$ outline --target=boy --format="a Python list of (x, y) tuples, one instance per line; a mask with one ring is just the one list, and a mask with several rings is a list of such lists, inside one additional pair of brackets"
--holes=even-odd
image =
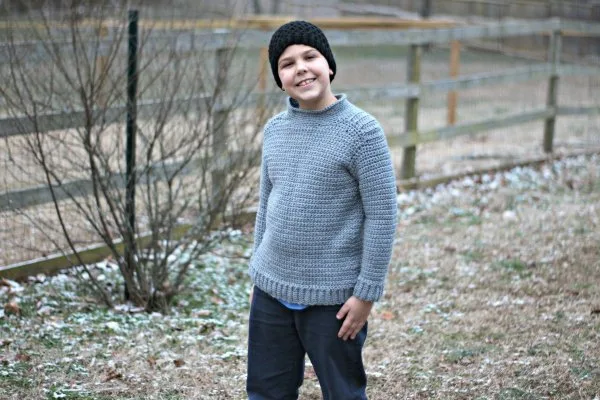
[(349, 102), (345, 95), (333, 95), (330, 84), (336, 74), (336, 64), (326, 37), (318, 27), (305, 21), (294, 21), (281, 26), (272, 36), (269, 46), (269, 59), (275, 81), (288, 95), (287, 110), (269, 120), (264, 129), (259, 208), (256, 219), (254, 252), (249, 269), (255, 287), (250, 310), (247, 388), (249, 399), (274, 400), (297, 399), (304, 374), (304, 356), (308, 354), (319, 381), (324, 399), (337, 400), (366, 399), (366, 377), (362, 361), (362, 349), (367, 333), (367, 320), (374, 302), (381, 297), (394, 238), (397, 211), (395, 178), (384, 133), (374, 118)]

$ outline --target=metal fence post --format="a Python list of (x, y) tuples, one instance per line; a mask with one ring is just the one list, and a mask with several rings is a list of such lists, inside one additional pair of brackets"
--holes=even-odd
[(547, 97), (547, 108), (553, 112), (550, 117), (546, 118), (544, 128), (544, 133), (543, 148), (545, 153), (552, 153), (553, 149), (553, 142), (555, 130), (556, 111), (558, 90), (557, 92), (559, 78), (558, 69), (560, 62), (560, 58), (562, 43), (562, 37), (560, 29), (552, 32), (548, 56), (548, 60), (552, 65), (552, 73), (549, 79)]
[[(404, 148), (401, 175), (401, 179), (409, 179), (415, 177), (416, 147), (418, 140), (418, 121), (419, 97), (412, 97), (407, 99), (406, 103), (405, 130), (406, 134), (412, 135), (415, 139), (415, 144)], [(411, 45), (408, 57), (407, 82), (414, 84), (420, 83), (421, 55), (421, 45)]]
[(125, 240), (125, 257), (132, 272), (133, 268), (133, 258), (135, 242), (135, 197), (136, 175), (135, 171), (136, 137), (137, 109), (137, 85), (138, 73), (137, 69), (138, 43), (138, 10), (130, 10), (128, 14), (129, 23), (128, 30), (128, 64), (127, 95), (127, 112), (126, 135), (126, 188), (125, 209), (127, 228), (127, 240)]

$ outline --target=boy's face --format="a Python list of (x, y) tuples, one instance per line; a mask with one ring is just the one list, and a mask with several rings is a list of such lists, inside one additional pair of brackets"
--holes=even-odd
[(304, 45), (291, 45), (286, 48), (279, 58), (277, 67), (280, 80), (281, 80), (283, 89), (294, 99), (299, 103), (300, 108), (307, 109), (321, 109), (331, 104), (336, 100), (331, 91), (330, 80), (330, 74), (334, 73), (329, 67), (328, 63), (324, 56), (317, 50), (312, 47)]

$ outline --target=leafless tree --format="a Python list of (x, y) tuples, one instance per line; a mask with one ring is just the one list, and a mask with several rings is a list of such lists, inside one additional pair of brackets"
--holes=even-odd
[[(216, 51), (208, 46), (216, 41), (214, 33), (162, 30), (164, 24), (145, 22), (140, 26), (136, 138), (135, 169), (127, 175), (125, 157), (125, 131), (127, 91), (127, 12), (109, 3), (79, 1), (79, 8), (67, 8), (60, 21), (51, 20), (43, 10), (35, 15), (35, 46), (25, 45), (18, 29), (14, 29), (4, 48), (6, 63), (2, 65), (0, 94), (10, 115), (22, 117), (21, 134), (8, 140), (10, 153), (33, 159), (34, 167), (24, 165), (17, 156), (11, 158), (11, 169), (36, 179), (51, 191), (54, 222), (37, 218), (29, 209), (18, 209), (60, 251), (69, 256), (72, 264), (82, 266), (82, 274), (107, 306), (112, 306), (116, 297), (86, 264), (80, 246), (100, 242), (107, 246), (124, 279), (127, 298), (136, 305), (151, 310), (166, 310), (176, 295), (186, 288), (186, 277), (191, 268), (198, 268), (198, 258), (227, 236), (227, 229), (237, 225), (249, 205), (254, 202), (260, 133), (266, 116), (272, 112), (264, 102), (258, 108), (248, 101), (257, 78), (248, 76), (254, 70), (243, 65), (244, 57), (237, 55), (237, 33), (220, 33), (225, 47)], [(128, 180), (135, 183), (135, 221), (125, 194)], [(46, 123), (48, 113), (53, 113), (54, 129)], [(81, 10), (94, 18), (81, 19)], [(76, 126), (64, 130), (60, 126)]]

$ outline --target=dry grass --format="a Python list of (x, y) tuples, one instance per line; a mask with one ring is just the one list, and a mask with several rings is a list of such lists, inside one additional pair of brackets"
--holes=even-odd
[[(492, 177), (473, 177), (438, 189), (400, 194), (401, 217), (385, 297), (376, 307), (370, 319), (369, 336), (365, 351), (370, 399), (594, 399), (600, 396), (600, 277), (600, 156), (564, 160), (538, 169), (519, 169)], [(244, 236), (201, 262), (203, 270), (194, 279), (194, 291), (181, 298), (180, 308), (170, 317), (96, 310), (70, 277), (55, 278), (51, 283), (26, 285), (21, 293), (0, 292), (0, 300), (21, 299), (22, 317), (5, 316), (0, 322), (3, 341), (0, 359), (0, 397), (8, 399), (43, 398), (96, 399), (243, 399), (244, 395), (248, 281), (244, 261), (221, 257), (226, 254), (249, 256), (251, 237)], [(300, 399), (320, 399), (317, 380), (308, 368)]]
[[(373, 325), (371, 350), (366, 353), (376, 367), (386, 365), (383, 369), (386, 385), (376, 380), (371, 392), (373, 398), (506, 398), (593, 398), (600, 393), (600, 354), (596, 345), (600, 324), (597, 313), (600, 306), (600, 292), (595, 282), (600, 281), (600, 257), (598, 228), (600, 212), (598, 207), (600, 196), (597, 192), (581, 196), (568, 191), (551, 195), (537, 191), (518, 194), (508, 191), (492, 201), (500, 203), (497, 210), (490, 209), (487, 217), (464, 216), (452, 221), (443, 207), (440, 212), (422, 216), (405, 228), (410, 237), (402, 241), (395, 251), (397, 263), (390, 274), (390, 284), (394, 289), (382, 306), (396, 317)], [(516, 201), (521, 194), (527, 203), (515, 205), (518, 221), (504, 220), (502, 212), (507, 201)]]

